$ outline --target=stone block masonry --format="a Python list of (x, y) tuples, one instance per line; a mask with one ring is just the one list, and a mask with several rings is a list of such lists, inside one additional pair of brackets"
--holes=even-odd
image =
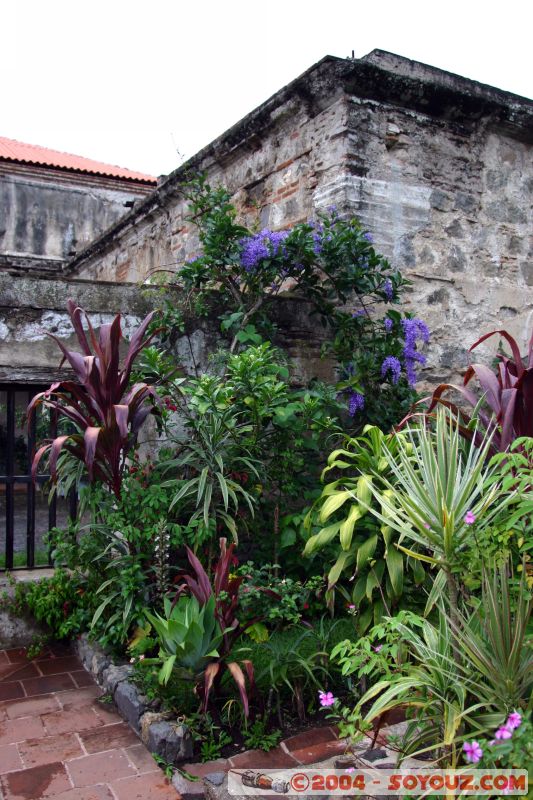
[[(466, 349), (483, 333), (505, 326), (524, 348), (533, 325), (533, 242), (532, 238), (533, 140), (533, 102), (379, 50), (360, 60), (325, 58), (259, 107), (169, 177), (131, 213), (69, 263), (68, 270), (79, 277), (112, 281), (141, 281), (160, 269), (174, 269), (199, 251), (194, 229), (186, 219), (186, 204), (180, 188), (190, 170), (205, 171), (213, 184), (227, 185), (244, 223), (280, 229), (311, 218), (319, 210), (335, 204), (340, 213), (357, 215), (373, 235), (376, 247), (413, 282), (404, 308), (426, 319), (433, 334), (425, 376), (427, 383), (458, 377), (469, 357)], [(496, 342), (485, 345), (485, 357), (496, 347)]]

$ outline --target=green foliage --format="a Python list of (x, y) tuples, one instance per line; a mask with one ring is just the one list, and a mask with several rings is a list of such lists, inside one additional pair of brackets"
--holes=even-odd
[(247, 749), (259, 749), (267, 752), (276, 747), (279, 743), (282, 736), (281, 731), (277, 729), (267, 732), (267, 721), (263, 718), (259, 717), (245, 730), (244, 737), (244, 744)]
[(64, 570), (57, 569), (53, 577), (40, 580), (25, 582), (19, 582), (15, 584), (13, 599), (4, 601), (11, 611), (21, 616), (30, 612), (36, 620), (47, 625), (53, 637), (59, 639), (75, 636), (87, 628), (90, 618), (89, 612), (84, 601), (84, 589), (81, 581)]
[[(325, 486), (306, 522), (307, 527), (316, 517), (322, 526), (318, 532), (307, 539), (303, 555), (310, 556), (325, 549), (327, 558), (335, 561), (328, 574), (329, 590), (337, 586), (357, 614), (358, 629), (362, 633), (397, 606), (403, 594), (406, 568), (409, 570), (411, 582), (418, 585), (424, 581), (425, 572), (419, 561), (409, 556), (405, 559), (398, 547), (399, 534), (387, 521), (385, 507), (372, 491), (373, 487), (379, 487), (387, 499), (393, 495), (393, 473), (391, 463), (403, 447), (408, 454), (412, 448), (403, 434), (385, 434), (376, 426), (366, 426), (361, 436), (346, 440), (344, 447), (332, 451), (322, 477), (333, 471), (341, 476)], [(345, 579), (350, 576), (355, 579), (349, 590)], [(370, 513), (373, 509), (381, 514), (382, 520)]]
[(308, 618), (320, 613), (323, 607), (325, 585), (324, 578), (318, 575), (303, 581), (286, 576), (280, 577), (281, 569), (279, 565), (266, 564), (260, 567), (255, 567), (253, 562), (250, 561), (238, 568), (237, 573), (245, 578), (241, 595), (241, 604), (245, 613), (257, 615), (272, 627), (285, 626), (298, 623), (303, 617)]
[[(196, 597), (182, 597), (173, 605), (167, 597), (164, 604), (165, 617), (145, 611), (145, 615), (157, 634), (159, 647), (159, 659), (163, 661), (159, 675), (160, 682), (166, 685), (174, 669), (182, 670), (194, 680), (205, 668), (209, 659), (219, 656), (218, 648), (222, 641), (222, 632), (215, 616), (215, 602), (213, 596), (201, 607)], [(153, 663), (153, 659), (146, 659), (147, 664)]]

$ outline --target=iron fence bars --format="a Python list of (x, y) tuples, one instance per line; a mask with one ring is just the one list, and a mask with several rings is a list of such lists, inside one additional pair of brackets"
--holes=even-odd
[(64, 524), (77, 516), (77, 497), (74, 491), (67, 498), (57, 498), (55, 493), (49, 504), (44, 489), (51, 476), (39, 473), (34, 484), (31, 475), (31, 464), (36, 449), (42, 440), (54, 436), (57, 430), (56, 414), (33, 416), (31, 423), (27, 424), (26, 411), (29, 401), (45, 387), (17, 384), (0, 384), (0, 571), (22, 568), (31, 569), (52, 566), (50, 547), (44, 543), (45, 534), (58, 524)]

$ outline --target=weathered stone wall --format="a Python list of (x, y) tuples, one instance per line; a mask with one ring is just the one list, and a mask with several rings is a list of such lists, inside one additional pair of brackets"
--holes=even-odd
[[(66, 308), (67, 299), (72, 299), (86, 311), (94, 328), (111, 321), (116, 313), (123, 313), (122, 330), (127, 339), (147, 313), (159, 304), (159, 296), (153, 289), (143, 289), (133, 284), (117, 284), (72, 279), (68, 281), (50, 278), (16, 277), (0, 273), (0, 383), (23, 383), (46, 384), (69, 374), (66, 368), (59, 369), (61, 354), (56, 342), (46, 334), (51, 332), (70, 348), (80, 350)], [(304, 384), (313, 378), (333, 380), (332, 363), (319, 357), (324, 334), (313, 325), (306, 303), (287, 296), (275, 300), (275, 316), (278, 345), (285, 347), (294, 365), (294, 382)], [(220, 345), (219, 321), (215, 318), (211, 320), (187, 320), (185, 334), (176, 337), (173, 346), (176, 362), (186, 374), (199, 374), (208, 368), (210, 356)]]
[[(469, 358), (466, 349), (482, 332), (506, 326), (524, 347), (533, 321), (532, 207), (533, 163), (531, 158), (533, 102), (378, 50), (357, 61), (326, 58), (239, 123), (185, 166), (206, 171), (212, 182), (227, 185), (244, 221), (280, 229), (311, 217), (316, 210), (335, 204), (342, 213), (358, 215), (374, 236), (376, 245), (414, 283), (407, 296), (406, 308), (427, 319), (433, 334), (425, 378), (431, 381), (455, 377)], [(179, 191), (187, 169), (176, 171), (131, 214), (70, 263), (70, 269), (82, 277), (110, 280), (142, 280), (158, 269), (177, 268), (198, 249), (194, 231), (185, 219), (185, 203)]]
[(131, 204), (147, 195), (154, 187), (130, 181), (63, 171), (57, 169), (0, 161), (0, 253), (2, 266), (49, 268), (58, 267), (69, 257), (83, 249), (126, 214)]

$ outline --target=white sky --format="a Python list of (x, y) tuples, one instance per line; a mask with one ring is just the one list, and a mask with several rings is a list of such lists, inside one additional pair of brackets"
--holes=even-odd
[(326, 54), (359, 57), (378, 47), (528, 97), (533, 97), (532, 37), (533, 5), (527, 0), (442, 0), (438, 3), (427, 0), (245, 0), (48, 0), (13, 0), (2, 5), (0, 56), (0, 135), (73, 153), (157, 175), (169, 172), (181, 163), (175, 149), (188, 158)]

